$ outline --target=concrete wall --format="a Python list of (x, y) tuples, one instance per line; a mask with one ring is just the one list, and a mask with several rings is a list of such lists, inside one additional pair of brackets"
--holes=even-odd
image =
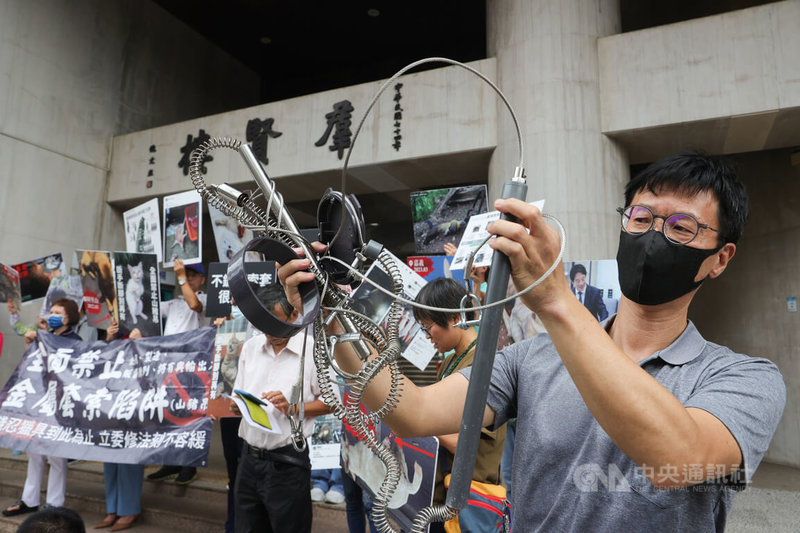
[(750, 196), (751, 217), (730, 266), (722, 276), (701, 288), (690, 311), (690, 316), (709, 340), (726, 345), (739, 352), (771, 359), (781, 368), (787, 387), (787, 406), (766, 458), (770, 461), (800, 467), (800, 327), (800, 312), (787, 312), (787, 297), (800, 297), (800, 277), (796, 269), (800, 261), (800, 166), (790, 166), (790, 150), (775, 150), (737, 156), (742, 177)]
[(632, 162), (650, 161), (686, 146), (701, 147), (713, 153), (737, 153), (800, 145), (800, 128), (795, 127), (800, 119), (800, 31), (800, 1), (790, 0), (680, 23), (601, 38), (598, 44), (603, 132), (620, 141), (628, 148)]
[[(566, 259), (609, 259), (615, 257), (618, 234), (617, 217), (612, 208), (620, 202), (624, 184), (629, 177), (627, 154), (611, 139), (602, 134), (600, 118), (600, 86), (598, 76), (598, 38), (619, 32), (619, 3), (615, 0), (494, 0), (487, 2), (487, 51), (497, 58), (498, 85), (510, 100), (519, 118), (524, 142), (524, 156), (529, 188), (528, 201), (546, 198), (545, 212), (556, 215), (568, 230)], [(492, 200), (500, 195), (502, 184), (511, 177), (518, 160), (517, 135), (508, 113), (498, 99), (498, 147), (493, 156), (490, 170), (489, 193)]]
[[(124, 244), (120, 215), (105, 204), (112, 135), (252, 104), (258, 99), (258, 78), (151, 2), (124, 0), (109, 2), (101, 0), (0, 0), (0, 193), (0, 262), (12, 264), (60, 251), (69, 267), (74, 248), (121, 248)], [(0, 330), (5, 338), (0, 367), (0, 382), (4, 383), (22, 351), (23, 343), (10, 329), (4, 304), (0, 309)], [(23, 306), (23, 318), (32, 323), (42, 301), (38, 300)], [(215, 69), (220, 75), (202, 77), (205, 68)]]

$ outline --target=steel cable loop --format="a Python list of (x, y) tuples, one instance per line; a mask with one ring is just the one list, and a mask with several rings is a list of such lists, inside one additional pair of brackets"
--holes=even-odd
[[(452, 59), (441, 57), (426, 57), (405, 66), (382, 84), (368, 105), (354, 132), (344, 160), (341, 176), (341, 193), (344, 198), (346, 191), (346, 180), (349, 163), (356, 141), (367, 118), (380, 97), (389, 86), (402, 75), (415, 67), (432, 62), (439, 62), (459, 67), (470, 72), (488, 84), (501, 99), (508, 110), (516, 131), (519, 157), (518, 169), (524, 169), (524, 156), (523, 139), (519, 122), (509, 100), (494, 82), (485, 75), (473, 67)], [(344, 226), (344, 216), (337, 231), (331, 241), (331, 245), (337, 240)]]
[[(397, 360), (400, 355), (399, 322), (402, 315), (402, 304), (439, 311), (440, 309), (415, 303), (401, 297), (403, 283), (399, 269), (388, 252), (384, 251), (376, 259), (392, 279), (392, 291), (388, 290), (367, 279), (357, 270), (333, 257), (324, 258), (342, 263), (359, 279), (364, 280), (393, 298), (386, 319), (386, 331), (369, 318), (349, 309), (350, 297), (346, 291), (330, 282), (328, 274), (313, 261), (308, 270), (313, 273), (325, 309), (348, 316), (363, 338), (374, 344), (378, 353), (377, 357), (363, 363), (353, 382), (351, 393), (345, 402), (336, 393), (330, 372), (331, 366), (324, 320), (320, 316), (314, 322), (314, 362), (317, 368), (321, 397), (337, 418), (346, 420), (358, 438), (368, 446), (386, 466), (387, 472), (377, 495), (372, 517), (381, 531), (394, 532), (387, 518), (387, 508), (401, 477), (398, 461), (385, 445), (379, 443), (368, 428), (368, 424), (377, 423), (396, 407), (402, 392), (402, 382)], [(215, 137), (193, 152), (190, 157), (190, 176), (197, 191), (208, 203), (233, 218), (291, 247), (312, 250), (308, 241), (298, 234), (283, 227), (286, 220), (291, 221), (291, 217), (286, 211), (282, 195), (276, 190), (274, 181), (266, 178), (270, 193), (266, 211), (253, 201), (257, 196), (238, 198), (236, 207), (219, 195), (217, 188), (206, 186), (201, 170), (206, 153), (214, 148), (223, 147), (239, 150), (241, 142), (234, 139)], [(383, 405), (368, 415), (361, 412), (361, 400), (368, 383), (387, 366), (390, 376), (389, 392)], [(453, 509), (445, 506), (434, 506), (421, 510), (414, 522), (415, 532), (434, 520), (448, 520), (457, 514)], [(487, 306), (478, 306), (481, 310), (523, 295), (541, 282), (555, 270), (563, 255), (565, 244), (564, 230), (558, 220), (548, 214), (543, 217), (553, 219), (561, 233), (561, 251), (552, 266), (535, 282), (515, 295)], [(449, 312), (460, 312), (462, 309), (444, 309)]]

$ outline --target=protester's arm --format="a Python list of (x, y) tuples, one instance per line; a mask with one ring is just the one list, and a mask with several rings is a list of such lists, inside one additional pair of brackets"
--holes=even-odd
[[(188, 282), (179, 285), (182, 294), (188, 306), (194, 311), (198, 313), (203, 312), (203, 305)], [(184, 262), (180, 259), (175, 259), (173, 267), (176, 278), (177, 281), (186, 280), (186, 275)]]
[(482, 290), (483, 284), (487, 282), (486, 274), (487, 268), (485, 267), (472, 267), (469, 277), (472, 282), (472, 294), (477, 295), (482, 305), (485, 301), (485, 292)]
[(19, 336), (25, 336), (30, 332), (36, 332), (38, 326), (29, 326), (22, 323), (20, 317), (19, 311), (16, 307), (11, 299), (8, 299), (7, 304), (9, 315), (9, 323)]
[(19, 313), (10, 297), (7, 301), (7, 307), (9, 315), (9, 320), (11, 327), (15, 329), (21, 335), (25, 333), (17, 330), (17, 325), (20, 320)]
[(451, 453), (455, 454), (457, 449), (458, 433), (452, 433), (454, 434), (439, 435), (435, 436), (438, 438), (440, 446), (443, 447)]
[[(458, 432), (468, 385), (467, 379), (462, 374), (454, 374), (439, 382), (425, 387), (418, 387), (404, 376), (400, 376), (400, 387), (402, 391), (398, 406), (384, 419), (396, 434), (402, 437), (439, 435)], [(314, 275), (306, 270), (310, 263), (308, 259), (301, 258), (291, 261), (280, 267), (278, 273), (279, 279), (285, 290), (290, 303), (302, 313), (302, 300), (297, 289), (300, 283), (314, 280)], [(388, 369), (384, 368), (370, 383), (363, 396), (364, 403), (371, 409), (375, 410), (383, 405), (390, 391), (391, 377)], [(356, 373), (363, 365), (349, 343), (338, 343), (335, 354), (337, 362), (344, 371)], [(494, 413), (487, 405), (484, 416), (484, 425), (490, 425), (494, 420)], [(317, 252), (324, 251), (324, 245), (314, 243)], [(331, 328), (332, 334), (337, 332), (335, 321)]]
[[(622, 450), (638, 464), (652, 467), (651, 482), (664, 488), (690, 484), (654, 478), (662, 466), (682, 468), (691, 465), (726, 465), (726, 474), (742, 462), (742, 454), (734, 437), (721, 421), (706, 411), (684, 407), (675, 396), (620, 350), (587, 309), (572, 295), (561, 268), (557, 268), (540, 286), (522, 296), (523, 302), (541, 318), (565, 366), (591, 412), (606, 432)], [(538, 209), (518, 200), (498, 200), (495, 205), (499, 211), (515, 215), (530, 231), (529, 235), (523, 226), (506, 221), (495, 221), (488, 230), (499, 237), (491, 241), (491, 246), (511, 257), (512, 273), (517, 288), (525, 288), (539, 278), (556, 259), (559, 248), (559, 236), (543, 219)]]

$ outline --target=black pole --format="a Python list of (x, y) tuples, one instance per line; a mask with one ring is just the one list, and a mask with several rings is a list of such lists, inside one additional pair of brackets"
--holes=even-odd
[[(446, 506), (460, 511), (466, 506), (479, 444), (483, 418), (502, 317), (503, 306), (495, 306), (484, 311), (481, 318), (477, 344), (458, 440), (457, 451), (454, 459), (450, 486), (447, 493)], [(502, 252), (494, 251), (487, 288), (485, 303), (490, 304), (505, 298), (510, 272), (510, 261)], [(504, 183), (501, 198), (515, 198), (526, 201), (527, 185), (523, 180)], [(502, 214), (500, 219), (516, 221), (515, 217)]]

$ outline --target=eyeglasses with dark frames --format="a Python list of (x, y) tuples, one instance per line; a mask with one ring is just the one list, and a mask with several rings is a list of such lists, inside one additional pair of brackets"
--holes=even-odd
[(431, 336), (430, 331), (434, 324), (432, 324), (426, 327), (421, 324), (420, 323), (420, 327), (423, 332), (428, 336)]
[(719, 233), (719, 230), (712, 228), (708, 224), (700, 223), (693, 215), (686, 213), (673, 213), (665, 216), (654, 214), (651, 209), (643, 205), (636, 204), (623, 208), (617, 208), (617, 212), (621, 214), (621, 225), (624, 232), (634, 235), (645, 234), (653, 229), (656, 219), (662, 219), (663, 223), (662, 232), (667, 239), (675, 244), (686, 245), (693, 241), (702, 229), (706, 229)]

